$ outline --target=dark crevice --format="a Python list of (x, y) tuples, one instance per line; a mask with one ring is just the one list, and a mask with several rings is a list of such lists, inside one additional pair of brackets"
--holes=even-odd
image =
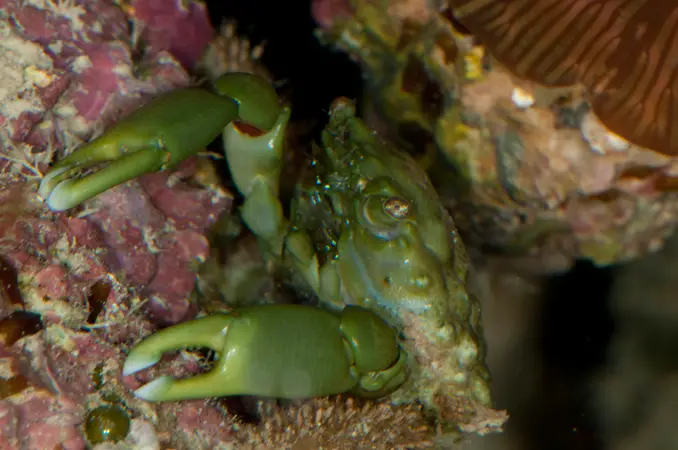
[(608, 305), (614, 272), (611, 268), (601, 269), (588, 262), (578, 262), (572, 270), (563, 275), (551, 277), (544, 292), (540, 328), (540, 350), (544, 373), (538, 397), (544, 399), (537, 408), (531, 429), (535, 432), (533, 448), (593, 450), (603, 449), (603, 444), (596, 432), (592, 397), (592, 378), (604, 364), (608, 346), (614, 330), (613, 322)]

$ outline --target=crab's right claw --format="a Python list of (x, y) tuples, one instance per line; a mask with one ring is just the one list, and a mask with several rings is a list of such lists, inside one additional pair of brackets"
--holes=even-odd
[[(278, 98), (272, 86), (261, 78), (247, 73), (227, 73), (213, 84), (213, 91), (197, 88), (180, 89), (159, 96), (115, 124), (102, 135), (57, 163), (41, 182), (39, 192), (51, 209), (59, 211), (68, 209), (115, 186), (144, 174), (172, 167), (189, 157), (200, 152), (221, 133), (226, 125), (236, 119), (264, 132), (275, 126), (282, 111)], [(83, 170), (93, 170), (100, 166), (98, 171), (81, 177)]]
[[(159, 361), (164, 353), (190, 347), (208, 348), (218, 352), (223, 351), (226, 343), (226, 333), (229, 325), (235, 316), (231, 314), (223, 314), (204, 317), (196, 320), (190, 321), (161, 330), (151, 335), (135, 347), (129, 354), (123, 366), (122, 372), (123, 376), (131, 375), (154, 365)], [(176, 380), (168, 376), (160, 377), (136, 390), (135, 395), (140, 398), (150, 401), (167, 401), (186, 398), (202, 397), (210, 397), (202, 392), (211, 386), (210, 372), (183, 380)]]
[[(102, 135), (57, 163), (46, 175), (40, 184), (39, 193), (47, 202), (50, 208), (58, 211), (68, 209), (115, 186), (144, 174), (172, 167), (188, 157), (201, 151), (216, 137), (220, 134), (226, 124), (238, 117), (238, 104), (232, 99), (196, 87), (173, 91), (158, 97), (115, 124)], [(96, 172), (80, 177), (84, 170), (97, 170)]]

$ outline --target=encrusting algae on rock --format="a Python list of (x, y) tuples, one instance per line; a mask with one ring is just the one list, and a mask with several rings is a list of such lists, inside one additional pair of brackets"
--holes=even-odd
[(675, 38), (674, 7), (657, 1), (597, 2), (589, 7), (587, 2), (536, 0), (453, 0), (434, 5), (416, 0), (346, 1), (315, 0), (314, 9), (321, 39), (347, 52), (365, 71), (372, 125), (384, 130), (419, 155), (470, 247), (486, 255), (509, 257), (528, 271), (551, 272), (567, 269), (575, 258), (587, 258), (601, 265), (629, 260), (659, 249), (678, 221), (677, 173), (671, 111), (677, 101), (666, 88), (677, 82), (669, 62), (656, 49)]
[[(107, 1), (80, 1), (56, 2), (0, 0), (0, 156), (0, 254), (2, 258), (0, 300), (0, 366), (0, 440), (9, 448), (42, 449), (60, 447), (78, 449), (87, 448), (83, 425), (88, 411), (110, 403), (111, 395), (125, 403), (132, 418), (128, 435), (121, 437), (120, 446), (150, 441), (149, 448), (167, 447), (171, 439), (191, 435), (197, 427), (184, 418), (192, 406), (161, 405), (152, 409), (128, 396), (129, 388), (119, 373), (125, 348), (155, 327), (192, 317), (197, 312), (188, 300), (194, 284), (196, 261), (204, 260), (210, 251), (205, 232), (231, 204), (231, 198), (221, 186), (200, 184), (193, 181), (200, 163), (188, 160), (175, 174), (152, 174), (107, 193), (85, 207), (66, 214), (49, 211), (37, 195), (37, 182), (54, 158), (59, 158), (155, 95), (192, 83), (188, 72), (213, 34), (204, 5), (198, 2), (173, 2), (160, 16), (152, 14), (157, 2), (146, 0), (126, 2), (128, 9)], [(221, 412), (203, 405), (199, 416), (205, 424), (224, 422)], [(233, 440), (228, 426), (206, 440), (208, 447)], [(165, 413), (178, 419), (166, 430), (154, 420)], [(93, 383), (92, 374), (99, 370), (103, 384)]]
[(422, 416), (420, 407), (414, 405), (394, 406), (387, 402), (363, 402), (350, 398), (335, 397), (315, 399), (282, 407), (270, 402), (259, 402), (257, 409), (261, 422), (257, 425), (243, 424), (238, 432), (243, 450), (266, 450), (283, 449), (298, 450), (325, 449), (329, 450), (388, 449), (397, 450), (434, 448), (432, 427)]

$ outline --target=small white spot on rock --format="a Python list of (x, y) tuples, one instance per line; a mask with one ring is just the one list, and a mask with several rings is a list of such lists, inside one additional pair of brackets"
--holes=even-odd
[(41, 69), (34, 65), (30, 65), (24, 69), (24, 75), (27, 81), (28, 81), (39, 87), (44, 88), (51, 84), (54, 80), (54, 76), (49, 71)]
[(92, 63), (90, 58), (86, 55), (80, 55), (73, 60), (71, 64), (71, 69), (77, 73), (81, 73), (88, 69), (92, 67)]
[(518, 87), (514, 87), (511, 98), (513, 102), (518, 108), (525, 109), (531, 107), (535, 102), (534, 96), (530, 93)]
[(597, 118), (592, 112), (588, 112), (581, 122), (580, 130), (583, 137), (587, 142), (593, 151), (600, 154), (606, 154), (609, 152), (620, 152), (625, 151), (630, 147), (630, 143), (614, 133), (608, 130)]
[(623, 151), (627, 149), (630, 145), (630, 143), (617, 134), (608, 131), (607, 135), (607, 139), (610, 144), (615, 150), (619, 151)]

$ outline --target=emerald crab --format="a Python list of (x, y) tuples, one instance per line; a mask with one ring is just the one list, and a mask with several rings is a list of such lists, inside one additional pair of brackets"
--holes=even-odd
[[(285, 214), (279, 195), (284, 136), (290, 113), (267, 82), (249, 73), (228, 73), (214, 82), (211, 91), (193, 87), (163, 95), (114, 125), (100, 137), (56, 164), (42, 181), (39, 191), (51, 209), (66, 210), (116, 185), (147, 172), (167, 169), (200, 151), (223, 131), (224, 148), (232, 179), (242, 195), (241, 219), (258, 239), (263, 254), (294, 289), (315, 300), (316, 305), (260, 305), (223, 315), (205, 317), (159, 331), (131, 350), (123, 371), (129, 375), (154, 364), (163, 352), (200, 344), (218, 351), (221, 358), (212, 372), (179, 382), (163, 377), (136, 391), (147, 400), (170, 400), (238, 394), (253, 394), (277, 397), (321, 396), (348, 391), (369, 397), (389, 395), (393, 404), (419, 402), (433, 419), (452, 431), (474, 421), (487, 429), (499, 429), (506, 418), (490, 409), (489, 376), (486, 368), (479, 302), (467, 288), (470, 269), (468, 257), (454, 225), (423, 170), (407, 154), (388, 144), (358, 118), (353, 103), (343, 97), (334, 101), (329, 110), (329, 121), (295, 190), (289, 213)], [(274, 377), (265, 382), (247, 381), (251, 371)], [(302, 372), (304, 382), (285, 383), (290, 374)], [(80, 176), (82, 170), (108, 163), (93, 174)]]

